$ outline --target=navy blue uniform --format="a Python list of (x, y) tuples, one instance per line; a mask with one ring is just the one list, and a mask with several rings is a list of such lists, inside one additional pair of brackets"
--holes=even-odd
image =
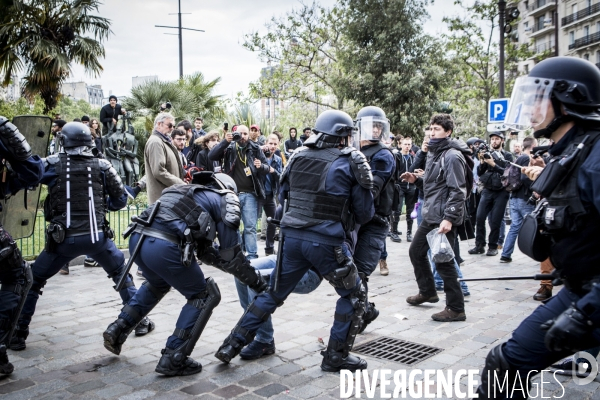
[[(2, 184), (4, 193), (8, 195), (17, 193), (20, 189), (38, 184), (42, 178), (44, 170), (44, 166), (42, 161), (36, 154), (23, 161), (18, 161), (14, 160), (10, 153), (0, 140), (0, 158), (8, 160), (15, 175)], [(10, 329), (10, 324), (16, 316), (13, 313), (17, 306), (21, 298), (19, 290), (0, 290), (0, 339), (4, 339), (4, 333)], [(4, 268), (0, 266), (0, 282), (4, 288), (14, 285), (25, 286), (25, 281), (24, 270), (22, 266), (18, 267), (14, 266)]]
[[(312, 226), (299, 229), (286, 225), (282, 220), (282, 228), (285, 239), (283, 250), (283, 263), (278, 290), (261, 294), (254, 300), (254, 306), (271, 315), (280, 303), (293, 291), (296, 285), (312, 265), (324, 276), (330, 273), (341, 266), (335, 258), (334, 248), (340, 245), (346, 255), (350, 257), (350, 251), (345, 243), (346, 235), (341, 222), (324, 221)], [(357, 224), (363, 224), (371, 220), (374, 212), (372, 195), (370, 191), (360, 186), (352, 171), (350, 158), (346, 155), (335, 160), (328, 172), (325, 182), (325, 190), (328, 195), (344, 197), (350, 199)], [(330, 339), (341, 343), (345, 343), (350, 325), (350, 318), (354, 313), (354, 308), (348, 296), (361, 284), (357, 277), (356, 287), (351, 289), (344, 289), (336, 288), (339, 298), (336, 305), (336, 314), (347, 316), (347, 321), (343, 322), (335, 318), (330, 334)], [(253, 313), (247, 312), (240, 322), (241, 328), (253, 332), (259, 329), (264, 321)], [(290, 190), (289, 182), (285, 179), (282, 183), (282, 190), (284, 194)], [(237, 340), (245, 341), (244, 337), (235, 333)]]
[[(183, 265), (181, 259), (181, 248), (176, 244), (166, 240), (153, 237), (146, 237), (134, 262), (142, 269), (144, 277), (152, 287), (161, 293), (165, 293), (172, 287), (181, 293), (186, 299), (190, 300), (206, 289), (206, 281), (203, 272), (194, 257), (189, 268)], [(222, 196), (212, 191), (207, 190), (194, 192), (194, 202), (208, 213), (215, 222), (221, 250), (233, 248), (238, 244), (238, 231), (224, 223), (221, 210)], [(147, 286), (143, 284), (127, 305), (132, 308), (140, 315), (146, 315), (161, 299)], [(183, 307), (176, 324), (176, 328), (181, 331), (190, 331), (202, 311), (188, 302)], [(183, 233), (187, 226), (183, 220), (162, 221), (158, 215), (150, 227), (176, 236), (185, 242)], [(165, 346), (169, 349), (176, 349), (185, 341), (181, 337), (170, 335)], [(135, 248), (140, 238), (140, 233), (134, 232), (131, 236), (129, 244), (131, 254)], [(124, 309), (118, 317), (134, 325), (137, 321)]]
[[(112, 279), (116, 282), (123, 271), (125, 266), (123, 253), (117, 249), (113, 241), (106, 238), (102, 231), (98, 232), (98, 238), (92, 238), (91, 233), (83, 234), (79, 231), (75, 236), (67, 229), (65, 238), (62, 243), (58, 243), (52, 252), (42, 251), (31, 267), (34, 280), (19, 320), (19, 330), (26, 330), (30, 323), (41, 291), (48, 279), (55, 275), (64, 265), (79, 256), (86, 255), (98, 262)], [(48, 185), (49, 189), (58, 184), (58, 175), (55, 164), (46, 162), (45, 171), (41, 183)], [(107, 209), (114, 211), (120, 210), (127, 205), (127, 194), (123, 189), (120, 197), (116, 198), (105, 193)], [(127, 303), (136, 291), (133, 280), (129, 277), (124, 288), (119, 293), (123, 302)], [(101, 178), (104, 183), (103, 188), (107, 188), (106, 171), (100, 171)], [(100, 227), (103, 222), (98, 220)]]

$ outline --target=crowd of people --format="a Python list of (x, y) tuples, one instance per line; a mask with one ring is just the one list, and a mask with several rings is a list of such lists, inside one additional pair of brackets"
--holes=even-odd
[[(0, 373), (12, 373), (5, 349), (24, 350), (31, 320), (45, 282), (76, 256), (86, 254), (111, 277), (125, 306), (103, 334), (105, 348), (118, 356), (131, 332), (144, 336), (156, 327), (147, 316), (172, 287), (187, 298), (173, 332), (168, 338), (155, 371), (168, 376), (197, 374), (203, 367), (190, 356), (221, 296), (216, 281), (204, 278), (201, 265), (210, 265), (234, 275), (243, 315), (214, 356), (226, 364), (237, 356), (253, 360), (276, 352), (271, 315), (291, 293), (310, 294), (326, 279), (338, 293), (333, 324), (320, 368), (330, 372), (367, 369), (367, 362), (351, 353), (355, 337), (381, 314), (369, 297), (369, 278), (377, 270), (385, 277), (394, 267), (387, 262), (387, 245), (407, 240), (418, 292), (405, 300), (410, 306), (440, 302), (439, 292), (445, 292), (445, 306), (430, 318), (443, 323), (467, 320), (464, 297), (471, 295), (462, 278), (459, 240), (476, 239), (470, 255), (500, 256), (497, 262), (510, 264), (517, 240), (523, 253), (540, 263), (540, 270), (564, 281), (566, 287), (553, 298), (551, 281), (542, 281), (534, 300), (549, 300), (516, 329), (509, 341), (493, 348), (485, 361), (479, 398), (495, 398), (530, 383), (509, 377), (509, 387), (496, 387), (485, 374), (492, 370), (514, 376), (524, 372), (542, 369), (581, 349), (598, 353), (597, 325), (599, 320), (597, 228), (600, 217), (600, 124), (600, 71), (591, 63), (576, 58), (556, 57), (539, 63), (528, 76), (517, 80), (506, 124), (516, 132), (531, 127), (534, 133), (519, 142), (507, 131), (489, 132), (489, 141), (475, 137), (464, 141), (456, 136), (454, 119), (446, 113), (431, 116), (419, 148), (408, 134), (393, 134), (384, 110), (374, 106), (363, 107), (354, 118), (342, 111), (328, 110), (318, 116), (313, 128), (305, 127), (299, 139), (296, 127), (289, 128), (287, 141), (276, 131), (264, 136), (257, 125), (238, 125), (205, 132), (202, 118), (177, 122), (166, 109), (158, 114), (144, 150), (145, 176), (133, 185), (124, 185), (110, 162), (96, 156), (101, 126), (110, 133), (125, 112), (114, 97), (102, 110), (100, 120), (54, 121), (50, 155), (43, 160), (27, 151), (27, 141), (4, 139), (20, 135), (15, 126), (0, 117), (0, 154), (14, 166), (7, 193), (36, 183), (48, 184), (49, 194), (44, 209), (48, 221), (47, 246), (30, 268), (14, 247), (11, 260), (1, 264)], [(111, 240), (113, 234), (105, 217), (107, 210), (118, 210), (145, 189), (149, 206), (128, 228), (130, 258), (129, 263)], [(259, 257), (257, 226), (262, 213), (269, 219), (260, 225), (265, 235), (265, 257)], [(135, 262), (145, 282), (137, 290), (128, 271)], [(0, 230), (0, 244), (6, 247), (8, 233)], [(547, 138), (551, 146), (538, 146), (538, 138)], [(399, 230), (405, 215), (406, 236)], [(275, 250), (276, 230), (280, 250)], [(572, 359), (560, 365), (576, 365)]]

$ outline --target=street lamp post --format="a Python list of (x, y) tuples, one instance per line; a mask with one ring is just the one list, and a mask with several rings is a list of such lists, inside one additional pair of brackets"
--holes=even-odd
[(499, 94), (500, 98), (504, 98), (505, 96), (504, 66), (505, 61), (504, 58), (504, 28), (505, 22), (506, 0), (498, 0), (499, 20), (499, 31), (500, 35), (499, 48)]

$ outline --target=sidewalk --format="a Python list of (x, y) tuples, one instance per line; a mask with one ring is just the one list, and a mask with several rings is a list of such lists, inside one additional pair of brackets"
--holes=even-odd
[[(174, 329), (176, 319), (185, 300), (178, 292), (171, 291), (149, 316), (156, 322), (157, 329), (144, 337), (130, 336), (118, 358), (103, 348), (102, 332), (117, 316), (121, 307), (118, 295), (102, 269), (71, 265), (71, 275), (56, 275), (46, 285), (31, 326), (26, 351), (8, 351), (16, 371), (8, 377), (0, 378), (0, 399), (12, 399), (185, 399), (197, 396), (202, 399), (337, 399), (340, 395), (340, 378), (338, 374), (324, 373), (320, 370), (320, 337), (326, 344), (337, 297), (332, 287), (325, 282), (310, 295), (292, 295), (274, 315), (276, 354), (256, 361), (243, 361), (238, 357), (229, 365), (222, 364), (212, 356), (242, 314), (232, 277), (211, 267), (203, 267), (205, 274), (216, 279), (222, 294), (222, 302), (215, 310), (192, 355), (205, 366), (203, 372), (194, 376), (166, 378), (153, 372), (167, 337)], [(358, 338), (355, 346), (383, 335), (442, 348), (442, 352), (411, 367), (366, 356), (370, 372), (376, 369), (406, 370), (417, 369), (480, 369), (490, 348), (506, 340), (521, 320), (541, 303), (531, 300), (540, 283), (533, 281), (496, 281), (474, 282), (469, 285), (471, 296), (466, 298), (467, 322), (438, 323), (431, 320), (430, 315), (443, 309), (443, 293), (439, 303), (413, 307), (404, 302), (406, 297), (418, 293), (404, 235), (402, 244), (387, 241), (390, 276), (384, 277), (376, 271), (369, 282), (370, 298), (382, 313)], [(499, 257), (472, 256), (467, 253), (468, 243), (462, 242), (460, 252), (466, 261), (462, 268), (465, 277), (532, 275), (539, 272), (539, 265), (516, 251), (511, 264), (499, 264)], [(564, 399), (600, 399), (600, 378), (586, 386), (576, 386), (570, 377), (557, 377), (565, 387)], [(555, 382), (544, 385), (545, 397), (553, 391), (561, 396), (562, 388)], [(136, 286), (143, 281), (136, 276)], [(380, 395), (377, 389), (374, 399)]]

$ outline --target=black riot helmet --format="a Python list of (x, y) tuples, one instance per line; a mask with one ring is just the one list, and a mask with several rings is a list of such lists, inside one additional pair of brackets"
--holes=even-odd
[[(545, 60), (536, 65), (527, 76), (518, 78), (515, 83), (505, 124), (517, 130), (523, 130), (533, 128), (535, 137), (548, 137), (562, 124), (571, 120), (579, 120), (600, 122), (600, 72), (596, 66), (590, 62), (576, 57), (554, 57)], [(540, 126), (546, 117), (546, 112), (551, 105), (555, 115), (555, 119), (545, 126)], [(562, 113), (561, 104), (566, 114)]]
[(230, 190), (237, 194), (237, 186), (233, 179), (229, 175), (222, 173), (215, 173), (212, 171), (199, 171), (192, 174), (192, 179), (191, 183), (210, 187), (221, 190), (221, 189), (225, 189)]
[(342, 143), (343, 139), (351, 135), (355, 128), (352, 118), (345, 112), (337, 110), (327, 110), (319, 115), (315, 123), (315, 127), (312, 129), (315, 134), (308, 138), (304, 144), (305, 146), (322, 148), (335, 147)]
[(84, 146), (91, 147), (95, 147), (95, 143), (91, 134), (90, 130), (88, 126), (80, 122), (70, 122), (65, 124), (59, 134), (61, 143), (64, 148), (70, 148)]
[(485, 143), (483, 139), (475, 137), (472, 137), (466, 141), (466, 143), (469, 147), (473, 146), (477, 146), (480, 143)]
[(237, 186), (232, 177), (224, 173), (214, 173), (213, 178), (224, 188), (230, 190), (237, 194)]
[(385, 113), (381, 108), (374, 106), (363, 107), (357, 114), (356, 123), (357, 131), (355, 131), (353, 138), (353, 143), (356, 144), (366, 140), (375, 143), (380, 141), (384, 138), (388, 138), (390, 131), (390, 124)]

